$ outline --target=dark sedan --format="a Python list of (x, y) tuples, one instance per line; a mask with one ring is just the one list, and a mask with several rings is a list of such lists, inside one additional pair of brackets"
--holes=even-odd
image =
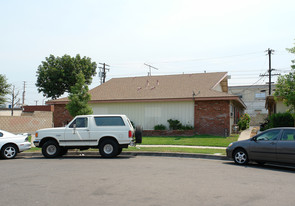
[(295, 164), (295, 128), (289, 128), (286, 127), (282, 128), (275, 128), (267, 130), (255, 136), (248, 140), (239, 141), (231, 143), (226, 149), (227, 157), (228, 157), (234, 160), (236, 164), (243, 165), (247, 164), (250, 161), (254, 161), (260, 164), (264, 164), (266, 162), (274, 162), (291, 164)]

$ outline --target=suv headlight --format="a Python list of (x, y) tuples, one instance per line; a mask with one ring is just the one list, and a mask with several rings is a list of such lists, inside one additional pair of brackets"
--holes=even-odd
[(227, 146), (230, 147), (234, 144), (232, 143), (231, 143)]

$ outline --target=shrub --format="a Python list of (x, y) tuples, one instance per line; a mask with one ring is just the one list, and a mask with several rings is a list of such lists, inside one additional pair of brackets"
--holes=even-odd
[(170, 119), (166, 121), (169, 123), (169, 129), (176, 130), (180, 130), (182, 127), (182, 125), (179, 120), (174, 120)]
[(280, 113), (272, 114), (270, 118), (269, 124), (269, 128), (282, 127), (294, 127), (294, 119), (291, 113), (287, 112), (283, 113)]
[(181, 128), (181, 130), (193, 130), (193, 126), (189, 125), (182, 125)]
[(247, 114), (245, 114), (241, 116), (238, 122), (238, 125), (240, 130), (244, 130), (248, 128), (249, 128), (250, 124), (250, 116)]
[(294, 118), (291, 113), (287, 112), (283, 113), (279, 113), (273, 114), (270, 116), (270, 118), (265, 119), (265, 122), (260, 125), (260, 130), (263, 131), (271, 128), (280, 127), (294, 127)]
[(154, 130), (166, 130), (166, 126), (162, 124), (158, 124), (160, 125), (155, 125), (154, 128)]

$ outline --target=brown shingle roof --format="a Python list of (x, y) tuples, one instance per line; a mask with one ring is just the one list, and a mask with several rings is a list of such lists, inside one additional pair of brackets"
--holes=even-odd
[[(144, 100), (179, 99), (186, 99), (193, 98), (193, 93), (195, 94), (195, 98), (221, 98), (238, 97), (224, 92), (220, 92), (213, 89), (219, 83), (225, 80), (227, 89), (227, 72), (217, 72), (215, 73), (201, 73), (189, 74), (154, 76), (133, 77), (123, 78), (114, 78), (101, 85), (94, 88), (89, 91), (91, 95), (91, 102), (108, 101), (121, 101), (136, 100), (140, 101)], [(56, 103), (68, 101), (67, 97), (55, 100), (47, 102), (50, 103)]]

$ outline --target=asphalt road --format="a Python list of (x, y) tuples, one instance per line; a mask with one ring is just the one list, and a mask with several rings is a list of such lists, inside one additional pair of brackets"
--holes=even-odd
[(98, 157), (66, 157), (58, 159), (32, 158), (18, 158), (14, 160), (0, 160), (0, 206), (8, 205), (41, 206), (52, 205), (56, 206), (107, 205), (139, 206), (144, 205), (156, 206), (171, 205), (183, 206), (188, 205), (225, 205), (229, 206), (246, 205), (269, 205), (281, 205), (294, 205), (295, 169), (271, 166), (250, 165), (245, 167), (235, 165), (230, 161), (188, 158), (160, 157), (121, 156), (114, 159), (105, 159)]

